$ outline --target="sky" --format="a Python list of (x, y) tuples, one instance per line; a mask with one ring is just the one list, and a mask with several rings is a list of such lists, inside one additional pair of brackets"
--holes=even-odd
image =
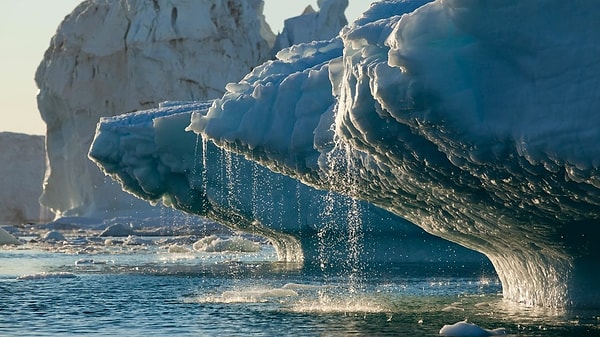
[[(45, 126), (37, 109), (36, 96), (38, 90), (34, 81), (35, 72), (59, 24), (82, 0), (0, 0), (0, 6), (3, 16), (0, 23), (0, 132), (8, 131), (13, 132), (41, 135), (45, 134)], [(265, 0), (265, 14), (267, 21), (275, 33), (282, 31), (283, 21), (287, 18), (301, 14), (305, 7), (310, 4), (314, 9), (318, 9), (317, 0), (308, 1), (302, 0)], [(347, 20), (352, 21), (368, 8), (372, 0), (349, 0), (349, 6), (346, 12)]]

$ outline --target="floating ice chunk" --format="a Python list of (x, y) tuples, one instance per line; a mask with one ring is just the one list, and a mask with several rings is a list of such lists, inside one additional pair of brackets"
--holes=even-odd
[(168, 251), (170, 253), (189, 253), (190, 251), (188, 248), (182, 245), (176, 244), (172, 244), (174, 245), (169, 246)]
[(499, 328), (491, 330), (486, 329), (482, 328), (477, 325), (465, 321), (461, 321), (451, 325), (444, 325), (438, 333), (443, 336), (454, 337), (481, 337), (485, 336), (506, 335), (506, 330), (503, 328)]
[(113, 224), (105, 229), (100, 235), (102, 237), (112, 236), (115, 237), (124, 237), (129, 236), (135, 234), (134, 229), (129, 226), (122, 224)]
[(0, 245), (20, 245), (21, 243), (20, 241), (5, 230), (4, 229), (0, 227)]
[(123, 241), (123, 245), (148, 245), (152, 244), (152, 241), (150, 240), (144, 239), (136, 236), (130, 235)]
[(78, 277), (75, 274), (67, 272), (40, 272), (42, 273), (30, 274), (24, 275), (17, 277), (17, 280), (36, 280), (43, 279), (64, 278), (74, 278)]
[(253, 241), (245, 239), (241, 237), (234, 237), (227, 239), (221, 239), (214, 235), (206, 237), (196, 242), (193, 246), (194, 250), (200, 251), (211, 252), (257, 252), (261, 249), (259, 244)]
[(76, 266), (87, 265), (89, 265), (94, 264), (94, 260), (92, 259), (83, 258), (78, 260), (75, 263)]
[(42, 240), (45, 242), (58, 242), (65, 241), (65, 238), (60, 232), (56, 231), (49, 231), (42, 236)]
[(193, 249), (199, 251), (206, 251), (206, 248), (214, 241), (219, 239), (216, 235), (210, 235), (199, 240), (193, 244)]

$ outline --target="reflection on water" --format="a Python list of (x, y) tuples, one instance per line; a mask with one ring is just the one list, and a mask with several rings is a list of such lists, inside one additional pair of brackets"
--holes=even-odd
[[(168, 253), (166, 249), (142, 247), (96, 251), (92, 253), (76, 252), (65, 253), (32, 249), (15, 248), (0, 250), (0, 335), (64, 336), (89, 333), (95, 335), (163, 336), (170, 334), (180, 336), (400, 336), (435, 336), (443, 325), (466, 319), (488, 329), (503, 327), (512, 335), (527, 336), (594, 336), (600, 334), (599, 311), (558, 312), (539, 308), (530, 308), (503, 301), (500, 294), (501, 287), (489, 266), (469, 265), (450, 268), (439, 265), (410, 264), (389, 266), (373, 271), (365, 270), (359, 293), (343, 272), (331, 273), (325, 277), (318, 271), (304, 271), (293, 265), (268, 262), (276, 259), (272, 246), (264, 245), (258, 253)], [(40, 275), (36, 278), (16, 279), (21, 275)], [(58, 277), (66, 272), (74, 277)]]

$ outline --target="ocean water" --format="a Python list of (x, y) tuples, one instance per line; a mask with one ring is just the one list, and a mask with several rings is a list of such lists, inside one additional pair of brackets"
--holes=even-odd
[(117, 247), (88, 246), (70, 247), (29, 245), (0, 248), (0, 336), (236, 336), (436, 336), (443, 325), (465, 320), (489, 329), (504, 327), (509, 335), (528, 336), (600, 336), (600, 313), (596, 311), (562, 312), (525, 307), (502, 300), (501, 287), (490, 265), (477, 264), (454, 266), (435, 264), (401, 264), (383, 266), (374, 271), (363, 267), (359, 276), (340, 270), (304, 270), (295, 265), (276, 263), (274, 247), (264, 243), (258, 253), (209, 253), (203, 252), (171, 253), (160, 245)]

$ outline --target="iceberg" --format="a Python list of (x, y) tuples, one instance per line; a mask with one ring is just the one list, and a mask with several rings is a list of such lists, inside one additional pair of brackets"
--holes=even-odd
[[(430, 2), (405, 15), (369, 20), (369, 13), (340, 32), (343, 54), (317, 66), (309, 64), (317, 48), (310, 52), (292, 47), (282, 62), (305, 70), (283, 74), (283, 66), (273, 63), (260, 66), (212, 104), (207, 114), (193, 114), (191, 128), (221, 147), (236, 152), (315, 187), (345, 193), (401, 215), (429, 232), (483, 253), (492, 261), (502, 282), (504, 297), (527, 304), (560, 307), (600, 306), (598, 247), (600, 210), (600, 133), (596, 126), (600, 120), (596, 111), (600, 96), (596, 89), (600, 74), (598, 25), (595, 16), (600, 10), (598, 3), (547, 1), (508, 3), (453, 0)], [(326, 108), (298, 102), (322, 102), (325, 95), (336, 102)], [(256, 128), (259, 120), (277, 122), (277, 128)], [(404, 5), (404, 1), (388, 1), (386, 5)], [(353, 183), (343, 183), (350, 170)], [(376, 2), (369, 12), (381, 13)], [(281, 99), (294, 93), (296, 100)], [(333, 40), (329, 49), (341, 43)]]
[(38, 200), (42, 192), (42, 185), (44, 178), (45, 163), (44, 144), (44, 137), (10, 132), (0, 132), (0, 223), (7, 224), (37, 223), (51, 220), (50, 212), (45, 207), (41, 206)]
[(69, 14), (59, 26), (36, 72), (35, 79), (39, 92), (37, 97), (39, 110), (47, 128), (46, 145), (48, 163), (40, 202), (55, 213), (56, 217), (81, 216), (96, 218), (112, 217), (119, 213), (127, 215), (135, 211), (148, 213), (161, 211), (123, 192), (118, 185), (108, 179), (86, 158), (98, 118), (153, 107), (163, 100), (205, 100), (222, 96), (226, 83), (240, 79), (255, 66), (268, 59), (275, 36), (269, 29), (262, 12), (263, 2), (259, 0), (157, 1), (135, 0), (104, 1), (93, 0), (83, 2)]
[[(266, 213), (240, 209), (242, 204), (226, 204), (236, 197), (218, 197), (216, 192), (233, 191), (238, 198), (252, 196), (247, 174), (218, 178), (216, 171), (259, 172), (261, 189), (277, 186), (308, 186), (343, 199), (343, 195), (366, 201), (359, 203), (377, 212), (373, 205), (407, 219), (430, 233), (485, 254), (493, 264), (502, 283), (504, 298), (522, 303), (552, 307), (599, 307), (600, 229), (600, 135), (599, 126), (600, 37), (597, 17), (600, 5), (589, 1), (486, 2), (473, 0), (375, 2), (367, 12), (332, 40), (296, 45), (278, 52), (277, 59), (256, 67), (238, 83), (228, 84), (222, 97), (210, 102), (182, 104), (126, 117), (101, 120), (89, 156), (133, 193), (149, 200), (161, 199), (180, 209), (199, 214), (211, 213), (230, 224), (244, 224), (267, 233), (279, 224), (282, 233), (290, 234), (288, 222), (242, 220), (266, 218)], [(155, 132), (151, 138), (163, 139), (160, 121), (189, 118), (191, 122), (187, 129), (196, 132), (203, 151), (183, 150), (194, 141), (181, 142), (184, 131), (170, 133), (167, 151), (155, 151), (128, 136)], [(205, 186), (198, 188), (188, 172), (195, 165), (206, 172)], [(281, 184), (267, 169), (301, 181), (306, 185)], [(181, 177), (171, 177), (177, 170), (162, 167), (188, 161)], [(173, 116), (153, 118), (152, 126), (134, 121), (170, 111)], [(261, 166), (241, 168), (229, 163), (227, 158), (239, 158), (239, 163)], [(269, 200), (285, 200), (287, 194), (270, 192)], [(136, 146), (148, 159), (132, 159)], [(309, 213), (294, 209), (282, 219)], [(297, 244), (300, 231), (283, 241)], [(377, 222), (372, 228), (382, 231), (388, 222)], [(293, 200), (281, 204), (313, 205)], [(222, 212), (222, 205), (242, 212)], [(163, 160), (169, 152), (180, 160)], [(318, 229), (307, 236), (318, 238)], [(304, 198), (314, 193), (295, 193)]]

